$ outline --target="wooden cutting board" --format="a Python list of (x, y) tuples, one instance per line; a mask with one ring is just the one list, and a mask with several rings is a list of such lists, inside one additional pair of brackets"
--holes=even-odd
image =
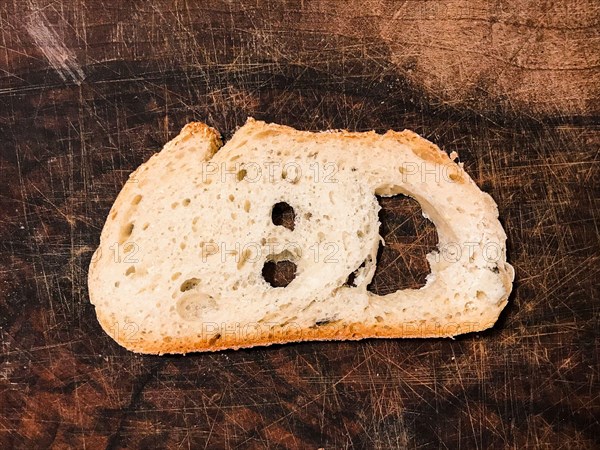
[[(597, 448), (600, 431), (599, 338), (599, 252), (600, 47), (598, 3), (584, 0), (558, 3), (458, 1), (262, 1), (242, 2), (158, 1), (106, 2), (95, 0), (0, 2), (0, 447), (5, 448), (400, 448)], [(87, 294), (87, 268), (107, 212), (128, 175), (192, 119), (207, 122), (228, 137), (250, 116), (309, 130), (344, 128), (358, 131), (412, 128), (449, 152), (456, 150), (475, 181), (496, 199), (508, 235), (509, 259), (516, 268), (516, 285), (509, 304), (493, 330), (452, 340), (370, 340), (354, 343), (308, 343), (180, 357), (139, 356), (122, 349), (100, 330)], [(390, 245), (381, 256), (372, 290), (382, 293), (418, 283), (428, 271), (423, 256), (435, 243), (435, 230), (420, 217), (419, 206), (394, 199), (383, 202), (382, 231)]]

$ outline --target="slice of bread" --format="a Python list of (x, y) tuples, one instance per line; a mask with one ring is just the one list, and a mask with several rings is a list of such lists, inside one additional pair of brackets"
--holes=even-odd
[[(480, 190), (464, 170), (439, 148), (412, 132), (362, 133), (335, 131), (312, 133), (249, 119), (223, 147), (218, 132), (202, 123), (189, 123), (176, 138), (132, 173), (111, 209), (89, 270), (89, 293), (101, 325), (118, 343), (135, 352), (162, 354), (217, 350), (296, 341), (360, 339), (372, 337), (444, 337), (491, 328), (506, 303), (514, 276), (513, 268), (506, 262), (504, 233), (493, 198)], [(417, 200), (438, 231), (438, 249), (428, 255), (431, 272), (424, 287), (378, 296), (366, 290), (376, 270), (376, 255), (380, 240), (377, 195), (387, 196), (405, 194)], [(275, 287), (267, 281), (266, 266), (285, 261), (294, 266), (295, 277), (286, 287)], [(294, 213), (293, 226), (273, 223), (273, 206), (286, 204)]]

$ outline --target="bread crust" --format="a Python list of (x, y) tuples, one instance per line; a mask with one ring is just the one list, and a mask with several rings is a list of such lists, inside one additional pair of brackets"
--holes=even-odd
[[(382, 323), (346, 320), (340, 320), (312, 326), (292, 327), (281, 325), (263, 327), (245, 333), (212, 326), (210, 333), (161, 336), (147, 336), (134, 316), (119, 317), (117, 313), (104, 310), (107, 303), (105, 292), (107, 280), (101, 268), (107, 264), (100, 254), (102, 246), (117, 236), (119, 244), (123, 244), (128, 236), (117, 235), (115, 229), (127, 230), (127, 221), (137, 210), (136, 196), (153, 181), (146, 176), (149, 171), (161, 170), (163, 166), (183, 157), (183, 152), (195, 151), (199, 161), (209, 161), (222, 145), (220, 133), (205, 124), (196, 122), (186, 125), (177, 137), (165, 145), (164, 149), (134, 171), (110, 210), (101, 238), (101, 244), (92, 259), (88, 280), (91, 303), (96, 305), (97, 317), (103, 329), (122, 346), (135, 352), (157, 354), (224, 350), (302, 341), (355, 340), (370, 338), (400, 338), (449, 337), (463, 333), (481, 331), (492, 326), (506, 303), (512, 287), (514, 270), (506, 261), (505, 255), (491, 268), (502, 287), (493, 307), (483, 308), (478, 316), (470, 315), (463, 319), (445, 320), (425, 318), (403, 322), (392, 317)], [(485, 210), (482, 216), (493, 229), (492, 240), (497, 240), (504, 247), (505, 236), (497, 218), (496, 205), (490, 197), (480, 191), (464, 170), (439, 148), (410, 130), (399, 132), (389, 131), (382, 136), (374, 132), (357, 133), (341, 130), (316, 133), (301, 131), (282, 125), (268, 124), (249, 118), (242, 131), (235, 134), (228, 144), (231, 148), (244, 147), (249, 139), (257, 142), (280, 136), (293, 136), (295, 143), (343, 143), (350, 146), (357, 142), (367, 146), (400, 145), (408, 148), (418, 160), (440, 167), (444, 166), (451, 181), (469, 193), (477, 192)], [(413, 189), (406, 191), (377, 182), (383, 186), (378, 193), (389, 195), (400, 192), (415, 196), (422, 204), (424, 212), (427, 206), (426, 199), (419, 199)], [(364, 292), (366, 302), (393, 301), (397, 293), (382, 297)], [(131, 336), (122, 332), (123, 325), (133, 324)], [(439, 227), (448, 218), (437, 218)], [(430, 212), (437, 213), (435, 205), (429, 205)], [(363, 166), (360, 170), (368, 172), (370, 168)]]
[[(374, 338), (449, 338), (462, 334), (483, 331), (492, 327), (495, 322), (474, 322), (467, 324), (459, 324), (449, 327), (443, 327), (438, 324), (430, 324), (426, 323), (392, 327), (377, 327), (366, 326), (362, 323), (325, 324), (316, 328), (293, 329), (277, 328), (251, 336), (247, 334), (242, 337), (221, 335), (215, 339), (215, 335), (190, 338), (170, 338), (160, 341), (151, 341), (138, 339), (134, 336), (118, 339), (112, 333), (111, 335), (121, 346), (133, 352), (149, 354), (184, 354), (196, 352), (212, 352), (230, 349), (235, 350), (260, 346), (268, 346), (280, 344), (314, 341), (331, 341), (358, 340)], [(115, 330), (115, 324), (98, 313), (98, 319), (104, 330)]]

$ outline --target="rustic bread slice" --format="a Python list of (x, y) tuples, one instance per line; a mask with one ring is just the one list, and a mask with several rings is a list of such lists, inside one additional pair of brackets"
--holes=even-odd
[[(437, 147), (412, 132), (358, 133), (339, 131), (312, 133), (249, 119), (223, 147), (218, 132), (202, 123), (190, 123), (163, 150), (133, 172), (111, 209), (89, 271), (90, 298), (103, 329), (120, 344), (133, 351), (159, 354), (214, 350), (307, 340), (360, 339), (370, 337), (422, 337), (449, 336), (485, 329), (493, 325), (507, 301), (515, 272), (505, 259), (505, 234), (498, 220), (497, 206), (489, 195), (480, 190), (462, 168)], [(378, 296), (366, 290), (376, 269), (376, 254), (380, 240), (377, 195), (406, 194), (416, 199), (437, 228), (440, 248), (428, 255), (431, 272), (424, 287)], [(265, 264), (287, 260), (295, 264), (296, 276), (286, 287), (272, 287), (263, 276)], [(273, 224), (272, 207), (284, 203), (294, 209), (294, 227)], [(353, 284), (346, 283), (350, 274), (354, 274)]]

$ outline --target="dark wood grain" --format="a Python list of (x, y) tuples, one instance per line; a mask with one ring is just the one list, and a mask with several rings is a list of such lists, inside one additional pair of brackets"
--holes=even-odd
[[(597, 448), (600, 431), (599, 301), (599, 171), (600, 131), (598, 3), (584, 0), (559, 3), (499, 2), (330, 2), (324, 1), (248, 2), (114, 2), (86, 1), (0, 1), (0, 447), (5, 448), (543, 448)], [(449, 152), (455, 149), (478, 184), (496, 199), (509, 239), (509, 258), (517, 270), (516, 290), (498, 324), (490, 331), (451, 340), (371, 340), (355, 343), (309, 343), (180, 357), (139, 356), (125, 351), (101, 331), (87, 296), (86, 274), (105, 216), (128, 174), (191, 120), (206, 121), (229, 137), (248, 115), (309, 130), (336, 128), (360, 130), (414, 129)], [(432, 236), (418, 210), (388, 205), (384, 227), (397, 253), (383, 257), (373, 290), (390, 291), (401, 276), (416, 283)]]

